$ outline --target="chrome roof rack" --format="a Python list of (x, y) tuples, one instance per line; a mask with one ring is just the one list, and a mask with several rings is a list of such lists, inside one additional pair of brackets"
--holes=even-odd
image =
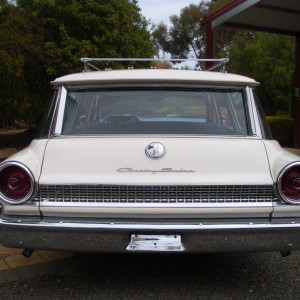
[[(200, 65), (200, 63), (212, 62), (214, 65), (208, 69), (206, 70), (209, 71), (213, 70), (221, 66), (221, 71), (225, 73), (225, 65), (228, 61), (229, 63), (229, 58), (213, 59), (192, 59), (194, 58), (188, 59), (172, 59), (150, 58), (81, 58), (81, 60), (84, 64), (84, 68), (83, 72), (91, 71), (91, 69), (98, 70), (96, 71), (101, 71), (100, 69), (91, 63), (92, 62), (166, 62), (175, 63), (190, 62), (194, 62)], [(202, 68), (199, 70), (203, 70)]]

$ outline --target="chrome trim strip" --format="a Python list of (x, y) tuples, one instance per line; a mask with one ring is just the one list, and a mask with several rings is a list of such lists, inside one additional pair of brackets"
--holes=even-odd
[(60, 101), (61, 91), (61, 87), (57, 88), (55, 89), (57, 89), (56, 96), (54, 101), (55, 101), (53, 112), (53, 113), (50, 124), (48, 134), (48, 138), (49, 138), (55, 134), (55, 130), (57, 118), (59, 105)]
[(181, 134), (183, 135), (177, 134), (156, 134), (158, 135), (152, 134), (116, 134), (114, 135), (110, 134), (89, 134), (85, 135), (60, 135), (55, 138), (59, 138), (67, 139), (80, 138), (112, 138), (110, 139), (121, 138), (128, 139), (128, 137), (141, 138), (163, 138), (167, 139), (176, 138), (184, 138), (188, 139), (193, 138), (197, 139), (201, 138), (216, 139), (241, 139), (243, 140), (248, 139), (258, 140), (260, 139), (256, 136), (242, 135), (215, 135), (193, 134), (195, 135), (187, 134)]
[[(55, 207), (60, 208), (67, 207), (75, 209), (84, 207), (91, 209), (91, 213), (93, 212), (92, 208), (115, 208), (113, 209), (122, 208), (165, 208), (169, 209), (174, 208), (215, 208), (247, 208), (252, 209), (255, 207), (261, 207), (259, 208), (268, 207), (273, 207), (273, 202), (278, 202), (278, 198), (274, 198), (274, 199), (267, 202), (237, 202), (223, 202), (225, 203), (217, 202), (203, 203), (199, 202), (189, 203), (152, 203), (137, 203), (139, 202), (131, 203), (111, 203), (83, 202), (56, 202), (44, 201), (40, 202), (41, 209), (47, 207), (51, 208)], [(31, 202), (40, 203), (36, 200)]]
[(300, 223), (299, 219), (284, 222), (282, 221), (273, 222), (252, 221), (238, 222), (238, 221), (230, 223), (230, 221), (226, 222), (219, 222), (213, 223), (213, 221), (207, 221), (202, 223), (194, 221), (185, 221), (179, 220), (176, 224), (169, 222), (167, 224), (162, 222), (144, 222), (122, 221), (97, 221), (93, 222), (89, 221), (80, 221), (78, 220), (73, 222), (69, 221), (52, 221), (48, 220), (40, 221), (32, 221), (17, 219), (18, 220), (6, 219), (0, 219), (0, 226), (8, 226), (24, 228), (29, 227), (37, 228), (64, 229), (99, 229), (128, 230), (169, 230), (173, 231), (179, 230), (183, 231), (188, 230), (203, 230), (250, 229), (282, 229), (280, 228), (300, 229)]
[(66, 88), (65, 87), (61, 87), (61, 91), (59, 103), (59, 107), (56, 121), (56, 125), (54, 135), (60, 135), (62, 131), (63, 120), (65, 107), (67, 92)]
[(252, 91), (253, 90), (249, 87), (247, 87), (246, 90), (247, 98), (247, 102), (249, 110), (250, 119), (250, 123), (253, 135), (257, 136), (260, 139), (262, 139), (262, 133), (260, 128), (260, 124), (257, 115), (257, 110), (254, 99)]

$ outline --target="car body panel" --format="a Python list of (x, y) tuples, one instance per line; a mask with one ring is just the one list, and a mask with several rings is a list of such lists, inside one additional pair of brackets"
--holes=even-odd
[[(232, 184), (272, 184), (264, 144), (258, 139), (234, 138), (176, 137), (172, 138), (162, 137), (129, 137), (84, 137), (58, 138), (50, 139), (46, 148), (43, 169), (39, 182), (41, 184), (54, 184), (58, 181), (62, 184), (102, 184), (114, 182), (116, 184), (162, 184), (166, 185), (187, 184), (196, 185), (201, 184), (208, 185), (217, 183), (221, 185)], [(145, 153), (145, 149), (150, 143), (158, 141), (166, 147), (166, 154), (163, 158), (156, 160), (148, 158)], [(197, 157), (197, 161), (191, 160), (190, 157)], [(255, 157), (255, 162), (249, 157)]]
[(274, 181), (275, 182), (276, 181), (279, 174), (283, 168), (287, 165), (296, 161), (299, 161), (299, 156), (288, 151), (282, 148), (277, 141), (273, 140), (269, 140), (271, 141), (264, 141), (264, 142), (268, 156), (270, 167), (271, 174)]
[(39, 179), (40, 173), (41, 171), (44, 154), (44, 153), (48, 140), (44, 139), (38, 139), (40, 140), (34, 139), (28, 147), (13, 155), (4, 161), (4, 162), (9, 161), (16, 161), (21, 163), (25, 166), (30, 169), (36, 181), (40, 180)]
[[(63, 185), (94, 185), (114, 183), (116, 185), (175, 185), (235, 185), (238, 181), (239, 185), (273, 184), (270, 174), (264, 146), (261, 140), (240, 138), (178, 137), (154, 137), (129, 137), (81, 137), (55, 138), (50, 140), (45, 151), (45, 160), (41, 177), (39, 181), (40, 185), (52, 185), (58, 182)], [(142, 216), (146, 218), (213, 218), (242, 216), (247, 217), (267, 217), (273, 210), (272, 203), (257, 203), (256, 207), (250, 204), (219, 204), (218, 206), (210, 204), (186, 204), (182, 205), (174, 204), (175, 208), (165, 204), (134, 204), (130, 205), (110, 204), (98, 206), (93, 204), (60, 203), (58, 208), (57, 203), (41, 202), (41, 213), (45, 216), (83, 217), (138, 218)], [(145, 153), (146, 146), (154, 141), (158, 141), (166, 147), (166, 154), (162, 159), (156, 160), (148, 158)], [(197, 157), (197, 162), (191, 161), (189, 157)], [(255, 162), (248, 157), (255, 156)]]
[(144, 83), (148, 82), (155, 83), (169, 82), (170, 83), (181, 83), (185, 85), (190, 84), (203, 85), (208, 84), (208, 85), (243, 86), (257, 86), (259, 83), (252, 79), (244, 76), (226, 73), (216, 72), (198, 72), (186, 70), (152, 70), (123, 70), (86, 72), (68, 75), (58, 78), (51, 83), (55, 86), (67, 85), (98, 84), (107, 84), (111, 83), (116, 84), (123, 83)]

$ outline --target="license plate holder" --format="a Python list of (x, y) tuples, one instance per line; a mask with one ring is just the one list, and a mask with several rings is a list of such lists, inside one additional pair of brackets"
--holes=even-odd
[(144, 251), (165, 252), (181, 252), (186, 250), (182, 243), (180, 235), (157, 235), (137, 234), (131, 234), (131, 240), (129, 244), (126, 249), (128, 251)]

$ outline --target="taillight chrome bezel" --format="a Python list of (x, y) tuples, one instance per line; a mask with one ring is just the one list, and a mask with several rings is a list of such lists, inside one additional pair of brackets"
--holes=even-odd
[[(282, 170), (278, 176), (277, 183), (277, 190), (278, 194), (282, 200), (288, 203), (292, 204), (296, 204), (300, 205), (300, 195), (298, 201), (297, 199), (293, 199), (289, 197), (283, 192), (282, 187), (282, 182), (287, 172), (296, 167), (300, 168), (300, 162), (293, 162), (282, 169)], [(296, 190), (299, 190), (299, 188), (295, 187), (294, 182), (300, 179), (300, 173), (299, 176), (295, 177), (291, 183), (292, 187)]]
[(3, 193), (0, 185), (0, 200), (1, 200), (7, 203), (15, 205), (22, 204), (33, 198), (36, 191), (36, 185), (34, 177), (31, 171), (26, 166), (21, 163), (13, 161), (8, 161), (10, 162), (5, 162), (1, 164), (0, 165), (0, 175), (1, 177), (1, 172), (7, 168), (12, 167), (17, 167), (21, 169), (28, 175), (30, 182), (30, 188), (27, 194), (23, 197), (17, 200), (9, 197)]

